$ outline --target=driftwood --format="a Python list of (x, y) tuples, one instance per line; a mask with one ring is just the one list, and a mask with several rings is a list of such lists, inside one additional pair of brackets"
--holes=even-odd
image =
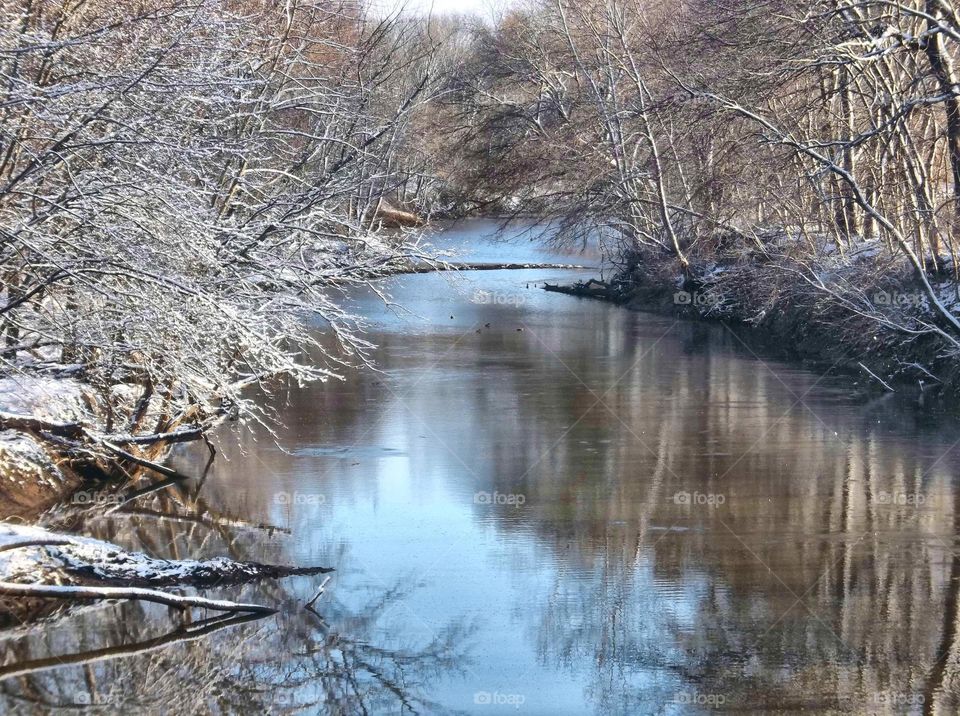
[(543, 289), (549, 292), (555, 292), (580, 297), (601, 299), (621, 303), (630, 297), (618, 286), (594, 279), (585, 282), (580, 282), (570, 285), (556, 285), (545, 283)]
[(591, 268), (586, 266), (558, 263), (507, 263), (485, 262), (441, 262), (434, 264), (418, 264), (396, 272), (400, 274), (415, 274), (439, 272), (466, 271), (526, 270), (583, 270)]

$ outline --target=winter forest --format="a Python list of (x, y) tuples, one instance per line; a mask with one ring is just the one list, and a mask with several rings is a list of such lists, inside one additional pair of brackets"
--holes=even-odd
[(476, 10), (355, 0), (3, 0), (0, 10), (0, 710), (12, 713), (536, 713), (953, 713), (960, 705), (960, 414), (960, 4), (942, 0), (512, 0)]

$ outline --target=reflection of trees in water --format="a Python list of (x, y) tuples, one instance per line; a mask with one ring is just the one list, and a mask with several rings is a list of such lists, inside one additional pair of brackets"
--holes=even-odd
[[(204, 620), (198, 611), (192, 618), (149, 605), (131, 603), (71, 609), (46, 622), (0, 632), (5, 658), (0, 670), (0, 712), (33, 713), (73, 706), (105, 713), (240, 713), (321, 712), (332, 713), (430, 711), (428, 685), (462, 668), (468, 628), (453, 623), (424, 644), (405, 644), (385, 630), (381, 617), (388, 605), (405, 597), (409, 588), (402, 583), (375, 595), (363, 606), (348, 608), (330, 586), (317, 605), (320, 616), (304, 609), (305, 595), (316, 589), (315, 578), (299, 578), (221, 590), (226, 597), (252, 599), (279, 607), (279, 615), (262, 620), (244, 618)], [(186, 558), (225, 553), (236, 559), (263, 559), (262, 541), (271, 528), (251, 523), (245, 516), (220, 514), (187, 485), (175, 485), (105, 516), (103, 508), (67, 511), (48, 518), (51, 526), (67, 527), (161, 557)], [(343, 557), (328, 550), (316, 556), (319, 563), (338, 563)]]
[[(583, 418), (561, 447), (528, 472), (529, 455), (504, 453), (492, 472), (495, 489), (527, 495), (522, 519), (505, 508), (497, 512), (502, 530), (535, 528), (554, 548), (563, 578), (538, 626), (542, 659), (552, 663), (592, 663), (598, 712), (650, 694), (640, 675), (659, 668), (679, 677), (678, 691), (724, 695), (730, 708), (813, 707), (900, 712), (925, 702), (927, 709), (956, 709), (957, 591), (960, 580), (954, 543), (960, 506), (954, 481), (957, 459), (945, 454), (956, 436), (919, 427), (910, 413), (887, 403), (864, 407), (832, 403), (829, 389), (805, 395), (814, 379), (785, 371), (784, 386), (762, 366), (713, 357), (701, 347), (692, 358), (671, 363), (662, 356), (640, 363), (606, 400), (615, 413)], [(526, 409), (517, 425), (531, 435), (528, 444), (541, 445), (578, 419), (590, 404), (589, 393), (579, 384), (580, 399), (540, 397), (541, 402), (570, 409), (559, 416)], [(723, 507), (676, 505), (675, 493), (723, 494)], [(610, 374), (583, 366), (581, 378), (599, 394)], [(569, 389), (555, 376), (538, 384), (542, 391)], [(673, 622), (665, 616), (671, 602), (690, 617)], [(603, 443), (610, 447), (596, 455), (571, 446)], [(650, 562), (653, 572), (638, 580), (637, 565)], [(895, 504), (918, 494), (923, 505)], [(584, 583), (570, 583), (573, 575), (588, 575)], [(702, 579), (703, 593), (690, 588)]]
[[(525, 508), (490, 507), (501, 530), (533, 530), (553, 548), (558, 573), (545, 607), (530, 626), (543, 663), (575, 671), (592, 665), (591, 697), (599, 713), (642, 712), (667, 708), (675, 693), (724, 696), (729, 709), (812, 708), (885, 712), (956, 709), (957, 612), (960, 571), (953, 544), (960, 507), (953, 477), (958, 461), (946, 452), (955, 439), (955, 421), (932, 423), (890, 398), (852, 405), (843, 381), (823, 380), (799, 370), (730, 358), (738, 339), (699, 327), (678, 329), (647, 355), (642, 352), (670, 325), (656, 326), (639, 340), (621, 314), (609, 313), (576, 333), (562, 327), (537, 329), (536, 337), (463, 340), (439, 374), (404, 396), (404, 404), (481, 477), (477, 489), (525, 495)], [(335, 434), (347, 444), (399, 401), (386, 399), (336, 422)], [(672, 496), (681, 492), (724, 495), (725, 503), (716, 509), (675, 504)], [(372, 388), (362, 384), (325, 394), (324, 413)], [(408, 350), (385, 351), (385, 369), (413, 368)], [(431, 465), (412, 453), (412, 474), (430, 474)], [(920, 494), (923, 506), (890, 504)]]
[[(797, 370), (777, 368), (779, 379), (758, 363), (730, 359), (735, 339), (694, 332), (665, 338), (654, 352), (641, 354), (670, 324), (637, 339), (623, 313), (610, 312), (579, 333), (559, 327), (462, 340), (420, 385), (422, 353), (394, 334), (379, 359), (392, 378), (367, 374), (346, 385), (295, 392), (277, 408), (288, 424), (279, 431), (283, 445), (376, 445), (386, 434), (378, 423), (389, 410), (418, 417), (399, 426), (415, 480), (434, 473), (435, 462), (453, 457), (423, 447), (420, 434), (436, 435), (479, 475), (475, 489), (525, 494), (524, 508), (487, 506), (501, 530), (535, 531), (558, 567), (549, 597), (527, 626), (543, 663), (590, 674), (589, 695), (599, 713), (647, 713), (669, 708), (675, 694), (723, 695), (730, 710), (815, 708), (896, 713), (912, 710), (951, 712), (957, 708), (957, 618), (960, 568), (954, 547), (960, 513), (953, 455), (940, 459), (955, 438), (952, 424), (930, 425), (890, 400), (852, 406), (841, 390)], [(417, 649), (377, 644), (376, 604), (352, 617), (332, 600), (323, 614), (354, 638), (330, 637), (316, 622), (241, 625), (190, 646), (227, 667), (218, 694), (267, 699), (284, 682), (301, 702), (347, 703), (368, 680), (376, 685), (370, 711), (411, 698), (424, 707), (424, 689), (439, 673), (456, 671), (463, 627)], [(214, 505), (234, 505), (237, 513), (216, 518), (258, 524), (273, 520), (276, 489), (294, 489), (300, 458), (271, 448), (269, 435), (243, 438), (246, 454), (225, 444), (230, 460), (218, 462), (204, 493)], [(100, 537), (174, 557), (219, 554), (273, 561), (256, 529), (156, 520), (142, 514), (126, 523), (114, 519)], [(349, 460), (332, 459), (315, 486), (336, 480), (338, 496), (350, 491)], [(724, 506), (712, 509), (674, 504), (676, 492), (724, 494)], [(919, 494), (926, 499), (921, 508), (889, 504), (891, 496)], [(457, 337), (431, 337), (438, 357), (451, 348)], [(256, 459), (264, 459), (281, 478), (264, 474)], [(210, 505), (194, 505), (205, 521), (213, 518)], [(113, 680), (149, 672), (146, 664)], [(328, 553), (319, 563), (346, 563)], [(376, 385), (390, 379), (394, 393)], [(223, 711), (235, 705), (219, 695)]]

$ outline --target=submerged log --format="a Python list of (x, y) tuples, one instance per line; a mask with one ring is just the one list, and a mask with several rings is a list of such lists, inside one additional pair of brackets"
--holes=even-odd
[[(276, 610), (268, 606), (166, 593), (157, 587), (208, 587), (234, 585), (295, 575), (311, 575), (329, 573), (333, 569), (324, 567), (291, 567), (239, 561), (222, 558), (206, 560), (169, 560), (153, 558), (141, 553), (128, 552), (113, 544), (94, 539), (50, 532), (46, 530), (0, 522), (0, 596), (28, 600), (88, 601), (93, 600), (139, 600), (160, 603), (179, 609), (202, 608), (225, 612), (269, 614)], [(21, 602), (22, 610), (9, 609), (21, 621), (28, 618), (32, 610), (29, 603)]]
[(558, 263), (506, 263), (484, 262), (457, 262), (451, 263), (441, 262), (434, 264), (418, 264), (397, 273), (413, 274), (458, 271), (485, 271), (508, 270), (583, 270), (591, 268), (586, 266)]
[(584, 282), (580, 282), (570, 285), (556, 285), (545, 283), (543, 289), (549, 292), (555, 292), (580, 297), (600, 299), (619, 303), (629, 299), (629, 294), (623, 291), (619, 285), (613, 285), (594, 279)]

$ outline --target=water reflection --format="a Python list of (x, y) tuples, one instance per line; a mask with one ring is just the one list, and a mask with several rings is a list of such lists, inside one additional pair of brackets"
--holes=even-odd
[[(390, 282), (392, 297), (412, 311), (398, 317), (371, 296), (355, 296), (355, 306), (371, 320), (379, 372), (362, 372), (344, 383), (281, 390), (265, 399), (285, 422), (274, 437), (258, 427), (227, 426), (217, 440), (222, 452), (197, 498), (178, 498), (193, 511), (186, 525), (138, 512), (97, 535), (162, 555), (201, 556), (228, 551), (241, 558), (298, 564), (329, 564), (338, 568), (321, 610), (329, 629), (301, 609), (317, 584), (293, 579), (270, 588), (269, 601), (288, 605), (278, 622), (234, 626), (170, 650), (0, 682), (10, 706), (94, 681), (139, 699), (172, 697), (168, 678), (224, 711), (248, 702), (306, 712), (359, 713), (428, 712), (571, 714), (818, 711), (889, 713), (957, 712), (958, 500), (955, 417), (919, 412), (896, 395), (881, 399), (851, 391), (851, 378), (755, 358), (751, 344), (723, 327), (689, 324), (540, 292), (532, 286), (557, 274), (503, 272), (468, 278), (414, 276)], [(124, 605), (121, 632), (105, 634), (103, 610), (74, 615), (37, 638), (15, 641), (18, 661), (156, 636), (163, 612)], [(200, 473), (206, 455), (181, 455), (178, 467)], [(477, 289), (511, 300), (478, 300)]]
[[(230, 485), (255, 483), (266, 508), (271, 490), (318, 492), (325, 504), (288, 506), (282, 513), (306, 555), (335, 533), (353, 543), (356, 568), (370, 580), (411, 569), (428, 596), (405, 605), (425, 620), (457, 611), (480, 619), (476, 664), (462, 681), (448, 679), (434, 686), (444, 708), (483, 711), (472, 699), (476, 691), (524, 695), (523, 710), (535, 713), (626, 713), (805, 708), (884, 712), (953, 710), (956, 694), (952, 679), (957, 579), (954, 546), (956, 499), (953, 419), (921, 420), (911, 406), (851, 394), (848, 377), (824, 377), (794, 366), (757, 361), (731, 332), (559, 298), (531, 296), (518, 306), (421, 308), (421, 314), (454, 314), (422, 323), (385, 317), (376, 358), (384, 373), (313, 391), (292, 391), (281, 402), (289, 423), (277, 447), (257, 451), (272, 473), (247, 474), (250, 462), (236, 457)], [(439, 295), (430, 278), (418, 277), (394, 288), (411, 304), (417, 294)], [(495, 290), (526, 292), (524, 281), (502, 275), (492, 279)]]
[[(382, 629), (394, 605), (417, 587), (398, 579), (390, 588), (327, 591), (311, 613), (302, 607), (317, 584), (301, 577), (274, 584), (214, 591), (231, 599), (260, 600), (276, 606), (281, 613), (265, 620), (250, 616), (197, 619), (150, 605), (129, 603), (73, 609), (39, 626), (9, 628), (0, 633), (5, 663), (0, 669), (0, 709), (5, 713), (44, 713), (73, 709), (102, 713), (271, 713), (324, 711), (331, 714), (434, 711), (428, 686), (442, 675), (463, 673), (472, 630), (463, 622), (452, 622), (437, 630), (429, 640), (418, 642), (403, 634), (389, 635)], [(144, 515), (175, 514), (166, 496), (149, 510), (138, 510), (125, 516), (134, 529), (124, 529), (119, 516), (87, 520), (82, 531), (169, 557), (227, 552), (240, 559), (263, 553), (254, 547), (268, 536), (257, 528), (259, 536), (221, 516), (209, 513), (195, 520), (197, 504), (179, 506), (188, 527), (147, 519)], [(336, 553), (325, 550), (315, 558), (340, 563), (348, 560), (341, 544)]]

